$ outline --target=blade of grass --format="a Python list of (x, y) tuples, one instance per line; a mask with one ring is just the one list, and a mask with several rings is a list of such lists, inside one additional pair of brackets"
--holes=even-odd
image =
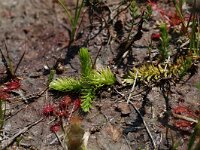
[(13, 75), (9, 65), (8, 64), (8, 63), (1, 49), (0, 48), (0, 52), (2, 57), (2, 61), (6, 69), (6, 72), (8, 76), (8, 78), (11, 77), (13, 77)]
[(10, 57), (7, 46), (6, 42), (4, 41), (6, 53), (7, 53), (7, 56), (6, 56), (8, 60), (8, 63), (9, 69), (13, 78), (14, 75), (14, 67), (12, 59)]
[(15, 68), (14, 73), (15, 75), (17, 71), (17, 70), (23, 59), (25, 55), (26, 51), (25, 50), (20, 58), (19, 62), (18, 63)]
[(180, 0), (178, 5), (176, 0), (173, 0), (174, 6), (175, 4), (176, 11), (179, 16), (181, 20), (182, 26), (183, 24), (183, 29), (186, 30), (186, 26), (184, 22), (184, 18), (182, 14), (182, 8), (183, 0)]
[(58, 1), (61, 5), (65, 11), (65, 12), (69, 18), (70, 22), (71, 25), (73, 21), (73, 18), (69, 10), (66, 5), (65, 5), (63, 0), (58, 0)]

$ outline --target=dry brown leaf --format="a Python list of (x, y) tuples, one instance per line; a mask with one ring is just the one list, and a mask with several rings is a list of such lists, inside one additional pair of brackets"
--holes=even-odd
[(126, 102), (122, 102), (118, 104), (117, 108), (121, 113), (123, 115), (127, 115), (131, 113), (131, 111), (128, 104)]
[(122, 134), (121, 133), (120, 129), (114, 126), (109, 123), (107, 128), (106, 129), (106, 130), (111, 137), (113, 141), (117, 142), (120, 138)]

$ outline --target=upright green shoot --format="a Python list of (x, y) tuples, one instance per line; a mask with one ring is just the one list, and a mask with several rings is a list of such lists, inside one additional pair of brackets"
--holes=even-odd
[(173, 2), (175, 6), (177, 14), (181, 20), (181, 23), (183, 27), (184, 31), (184, 32), (188, 32), (186, 31), (187, 29), (186, 28), (185, 21), (182, 11), (183, 3), (184, 5), (184, 0), (180, 0), (176, 1), (178, 0), (173, 0)]
[(69, 19), (70, 25), (71, 25), (70, 40), (71, 43), (75, 40), (76, 36), (77, 26), (78, 28), (78, 22), (80, 17), (81, 11), (84, 5), (84, 0), (78, 0), (76, 1), (75, 12), (74, 17), (72, 14), (69, 9), (67, 5), (66, 5), (64, 0), (58, 0), (58, 1), (63, 8), (66, 14)]
[(198, 33), (196, 31), (197, 23), (197, 19), (194, 17), (192, 20), (192, 30), (190, 38), (190, 44), (189, 48), (191, 52), (192, 52), (194, 56), (199, 56), (198, 39), (197, 37)]
[(169, 49), (168, 51), (169, 45), (169, 38), (167, 30), (167, 27), (165, 23), (163, 23), (160, 25), (161, 39), (161, 44), (159, 48), (158, 48), (160, 55), (160, 60), (163, 62), (168, 58), (169, 54)]

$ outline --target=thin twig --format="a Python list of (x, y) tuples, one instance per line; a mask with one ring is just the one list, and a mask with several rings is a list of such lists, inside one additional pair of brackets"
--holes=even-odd
[(34, 101), (34, 99), (36, 99), (42, 96), (48, 89), (48, 87), (45, 88), (45, 89), (37, 93), (26, 96), (23, 95), (23, 93), (15, 91), (15, 92), (21, 96), (19, 99), (23, 100), (25, 104), (28, 104)]
[(24, 51), (18, 63), (17, 64), (16, 69), (15, 67), (14, 74), (15, 74), (17, 70), (23, 59), (25, 55), (26, 51)]
[(101, 45), (100, 49), (98, 51), (93, 63), (92, 66), (93, 69), (96, 69), (96, 65), (97, 59), (98, 58), (103, 46)]
[(138, 74), (138, 70), (137, 69), (135, 80), (134, 78), (134, 82), (129, 95), (127, 101), (128, 104), (130, 101), (131, 95), (132, 97), (132, 92), (134, 91), (137, 79)]
[(126, 137), (127, 136), (122, 136), (124, 137), (127, 144), (129, 148), (129, 150), (131, 150), (132, 149)]
[(7, 56), (6, 56), (8, 61), (7, 64), (8, 62), (9, 72), (10, 74), (11, 72), (11, 77), (15, 76), (14, 75), (13, 68), (13, 62), (9, 54), (8, 48), (6, 42), (4, 41), (5, 48)]
[(139, 115), (142, 121), (149, 136), (153, 145), (153, 148), (156, 149), (157, 147), (152, 135), (147, 125), (140, 112), (135, 106), (133, 102), (130, 101), (130, 105), (131, 103), (132, 105), (135, 110)]
[(2, 141), (2, 147), (1, 145), (2, 150), (6, 149), (9, 145), (13, 143), (17, 137), (24, 133), (32, 127), (41, 122), (44, 118), (40, 118), (40, 119), (28, 125), (22, 129), (18, 130), (20, 131), (18, 132), (10, 138), (4, 141)]
[(174, 113), (171, 114), (176, 118), (185, 120), (191, 122), (198, 123), (198, 120), (185, 116), (176, 114)]
[(83, 136), (83, 144), (85, 148), (87, 148), (88, 142), (90, 136), (90, 132), (88, 131), (86, 131)]
[(68, 148), (66, 144), (65, 145), (61, 139), (62, 136), (59, 136), (57, 132), (55, 132), (56, 137), (60, 143), (62, 147), (64, 150), (68, 150)]
[(13, 76), (12, 72), (11, 71), (10, 66), (9, 66), (7, 61), (1, 49), (0, 48), (0, 52), (2, 57), (2, 61), (6, 69), (6, 72), (8, 76)]
[[(133, 107), (138, 114), (142, 121), (149, 136), (152, 143), (154, 149), (158, 148), (157, 147), (152, 135), (148, 127), (147, 126), (147, 125), (140, 112), (135, 106), (133, 102), (129, 101), (129, 102)], [(124, 97), (127, 102), (129, 100), (122, 94), (118, 91), (117, 93), (123, 97)]]

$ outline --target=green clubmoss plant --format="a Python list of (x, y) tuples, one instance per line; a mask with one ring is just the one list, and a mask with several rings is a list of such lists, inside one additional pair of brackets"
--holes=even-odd
[(56, 90), (64, 92), (73, 92), (80, 93), (82, 98), (81, 107), (84, 112), (88, 112), (89, 110), (92, 106), (92, 102), (95, 97), (95, 94), (96, 90), (105, 85), (109, 86), (114, 84), (116, 80), (115, 77), (109, 68), (103, 68), (99, 70), (96, 70), (92, 68), (92, 63), (90, 55), (87, 48), (81, 48), (79, 54), (81, 69), (81, 75), (79, 79), (76, 79), (72, 77), (65, 78), (65, 77), (54, 80), (49, 84), (50, 89)]
[(140, 15), (139, 7), (138, 6), (135, 0), (132, 0), (129, 8), (130, 12), (130, 14), (133, 20), (137, 19)]

